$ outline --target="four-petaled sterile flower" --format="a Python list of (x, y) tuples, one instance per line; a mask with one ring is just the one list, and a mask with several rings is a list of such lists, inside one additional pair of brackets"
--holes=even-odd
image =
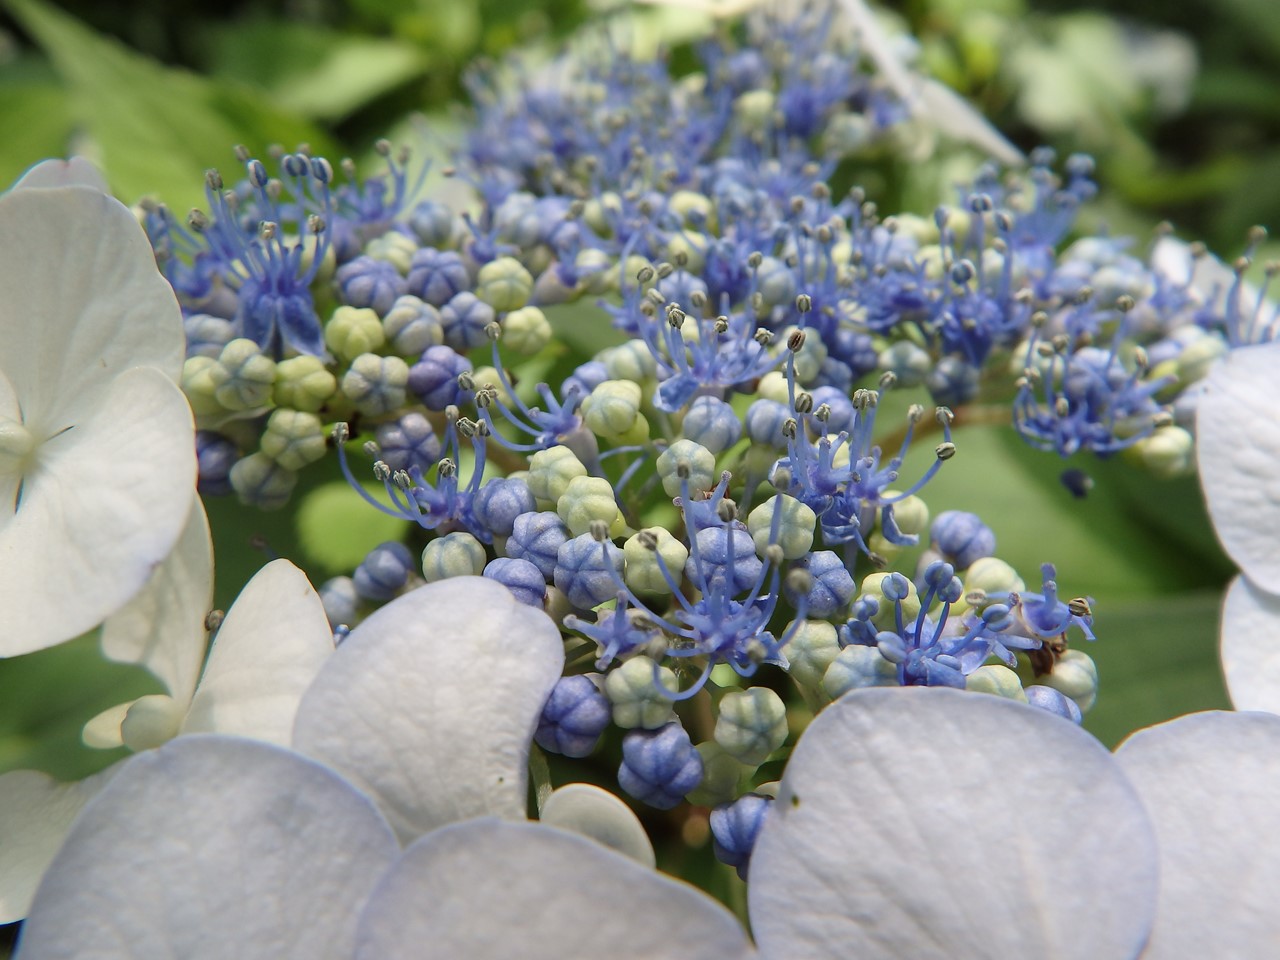
[(54, 162), (37, 168), (0, 202), (0, 571), (0, 657), (22, 654), (63, 642), (92, 628), (134, 596), (177, 541), (194, 495), (195, 467), (192, 414), (176, 382), (184, 356), (183, 325), (174, 294), (158, 272), (147, 239), (128, 210), (95, 187), (83, 164)]

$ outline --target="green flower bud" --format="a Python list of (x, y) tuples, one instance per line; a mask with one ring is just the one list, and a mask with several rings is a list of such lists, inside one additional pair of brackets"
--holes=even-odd
[(719, 714), (714, 733), (715, 740), (733, 757), (743, 763), (753, 767), (762, 763), (785, 742), (788, 732), (785, 704), (776, 692), (766, 687), (759, 686), (725, 694), (719, 705)]
[(1190, 475), (1195, 470), (1195, 440), (1188, 431), (1178, 425), (1168, 425), (1156, 429), (1151, 435), (1137, 441), (1125, 451), (1125, 456), (1130, 460), (1139, 464), (1161, 479), (1171, 479)]
[(599, 360), (604, 363), (610, 379), (632, 381), (637, 384), (656, 379), (657, 373), (657, 364), (651, 352), (642, 340), (630, 340), (622, 344), (602, 351), (599, 356)]
[(849, 157), (861, 152), (874, 138), (875, 132), (870, 122), (861, 114), (842, 111), (832, 116), (822, 134), (822, 143), (824, 155), (839, 157)]
[(1203, 331), (1198, 331), (1198, 335), (1185, 334), (1194, 337), (1179, 353), (1175, 359), (1175, 370), (1180, 386), (1185, 387), (1204, 378), (1212, 365), (1228, 351), (1227, 343), (1219, 336)]
[(578, 253), (575, 259), (575, 267), (579, 274), (581, 287), (588, 293), (599, 296), (610, 292), (616, 281), (617, 271), (616, 264), (605, 251), (584, 246)]
[(556, 446), (535, 452), (530, 458), (527, 482), (530, 491), (534, 496), (541, 511), (554, 508), (574, 478), (588, 476), (587, 470), (572, 451), (564, 446)]
[(648, 423), (638, 410), (643, 396), (639, 384), (624, 380), (609, 380), (599, 384), (583, 402), (581, 408), (583, 419), (588, 428), (600, 437), (615, 443), (636, 443), (648, 438)]
[[(655, 662), (647, 656), (636, 656), (626, 661), (608, 673), (605, 679), (605, 692), (611, 702), (613, 722), (624, 729), (638, 728), (657, 729), (673, 719), (675, 714), (673, 701), (654, 685)], [(677, 686), (675, 673), (665, 666), (657, 666), (658, 679), (667, 690), (675, 690)]]
[(713, 740), (709, 740), (694, 746), (702, 759), (704, 772), (701, 784), (687, 795), (689, 802), (697, 806), (710, 806), (731, 801), (741, 794), (740, 786), (743, 778), (751, 769), (737, 760)]
[(382, 357), (375, 354), (363, 354), (355, 359), (341, 381), (341, 389), (344, 396), (351, 401), (356, 410), (368, 416), (377, 416), (389, 413), (405, 405), (409, 365), (400, 357)]
[(556, 504), (556, 511), (575, 537), (589, 532), (593, 522), (599, 520), (610, 524), (610, 536), (621, 532), (623, 522), (610, 482), (604, 478), (588, 476), (578, 476), (571, 479)]
[(407, 275), (410, 269), (412, 258), (417, 250), (417, 245), (413, 239), (395, 230), (391, 230), (371, 240), (365, 245), (364, 254), (372, 258), (391, 263), (401, 275)]
[(509, 256), (501, 256), (483, 265), (477, 275), (475, 287), (476, 296), (499, 312), (515, 310), (526, 304), (533, 290), (534, 282), (533, 277), (517, 259)]
[(747, 132), (765, 132), (770, 128), (775, 106), (775, 97), (771, 91), (764, 89), (754, 89), (739, 96), (734, 103), (734, 111), (740, 124)]
[(438, 310), (433, 306), (412, 295), (406, 295), (398, 298), (381, 322), (386, 341), (393, 352), (399, 356), (417, 359), (428, 347), (443, 344), (444, 336)]
[(612, 235), (612, 218), (621, 213), (622, 209), (621, 199), (615, 192), (609, 191), (587, 201), (584, 206), (583, 213), (584, 222), (598, 235), (602, 237), (608, 237)]
[(324, 362), (317, 357), (304, 355), (277, 362), (273, 398), (278, 406), (316, 414), (337, 392), (337, 379), (325, 366)]
[(668, 211), (681, 218), (686, 227), (703, 227), (714, 230), (715, 209), (711, 200), (703, 194), (688, 190), (678, 190), (671, 194), (668, 201)]
[[(806, 336), (802, 347), (794, 355), (796, 379), (801, 383), (809, 383), (816, 379), (823, 363), (828, 358), (828, 351), (821, 338), (810, 331)], [(777, 349), (784, 354), (790, 352), (786, 344), (788, 337), (799, 330), (799, 327), (792, 326), (787, 328), (777, 342)], [(788, 402), (785, 394), (780, 402)], [(785, 381), (785, 375), (780, 371), (774, 371), (783, 376)]]
[(787, 381), (784, 373), (778, 370), (773, 370), (761, 377), (755, 394), (759, 398), (766, 399), (785, 404), (789, 403), (789, 397)]
[(528, 306), (508, 313), (501, 321), (502, 343), (519, 353), (528, 356), (536, 354), (546, 347), (553, 337), (553, 331), (544, 313), (538, 307)]
[(1010, 564), (996, 557), (984, 557), (975, 561), (965, 572), (963, 579), (965, 593), (980, 591), (986, 594), (1021, 592), (1026, 589), (1026, 584)]
[(1000, 664), (988, 664), (980, 667), (966, 677), (966, 689), (975, 692), (994, 695), (1026, 703), (1027, 698), (1017, 673), (1008, 667)]
[(656, 460), (656, 469), (661, 478), (664, 491), (671, 497), (681, 496), (683, 478), (679, 475), (687, 468), (688, 489), (691, 495), (713, 488), (719, 479), (715, 470), (715, 456), (702, 445), (687, 439), (680, 439), (673, 442)]
[(789, 306), (794, 302), (797, 291), (795, 272), (781, 260), (774, 257), (764, 257), (756, 269), (758, 291), (766, 307)]
[[(196, 355), (185, 360), (181, 377), (181, 387), (197, 417), (217, 415), (225, 412), (215, 396), (221, 379), (215, 379), (214, 372), (220, 368), (219, 362), (212, 357)], [(225, 377), (225, 371), (220, 371), (219, 378)]]
[[(625, 567), (624, 579), (628, 587), (638, 593), (653, 595), (669, 595), (673, 592), (657, 561), (660, 556), (672, 579), (678, 584), (689, 555), (688, 548), (663, 527), (653, 527), (644, 529), (628, 538), (623, 547)], [(652, 548), (646, 545), (646, 540), (655, 544)]]
[(776, 543), (782, 549), (784, 559), (795, 560), (805, 556), (812, 547), (816, 515), (812, 509), (797, 499), (785, 494), (778, 494), (763, 502), (751, 511), (746, 521), (757, 551), (762, 557), (769, 544), (775, 510), (780, 508), (782, 512)]
[(831, 663), (835, 660), (841, 649), (836, 628), (831, 622), (818, 620), (804, 620), (795, 631), (785, 648), (788, 664), (787, 671), (804, 692), (826, 695), (822, 688), (823, 678)]
[(360, 355), (374, 352), (383, 347), (386, 339), (381, 320), (376, 312), (369, 308), (358, 308), (350, 306), (339, 306), (324, 328), (324, 341), (328, 349), (340, 360), (350, 362)]
[(295, 471), (324, 457), (326, 449), (326, 432), (320, 418), (314, 414), (290, 409), (278, 409), (271, 414), (261, 440), (261, 451), (286, 469)]
[[(920, 536), (927, 534), (930, 517), (928, 506), (920, 497), (913, 495), (904, 498), (893, 504), (893, 517), (898, 528), (903, 534)], [(899, 491), (885, 490), (884, 498), (891, 498), (899, 495)]]
[[(879, 602), (878, 612), (872, 619), (873, 624), (880, 630), (891, 629), (895, 624), (894, 604), (883, 597), (882, 581), (891, 573), (887, 571), (870, 573), (862, 583), (860, 596), (872, 596)], [(903, 613), (904, 622), (914, 621), (920, 612), (920, 599), (914, 584), (908, 579), (908, 595), (900, 601)]]
[(1075, 702), (1083, 714), (1092, 708), (1096, 701), (1098, 685), (1098, 674), (1096, 666), (1091, 657), (1079, 650), (1068, 649), (1060, 657), (1049, 674), (1036, 678), (1038, 682), (1056, 689)]
[(278, 464), (263, 452), (256, 452), (238, 461), (230, 470), (229, 479), (241, 502), (265, 510), (278, 509), (286, 504), (297, 481), (296, 473)]
[(241, 338), (229, 341), (218, 358), (218, 365), (209, 369), (209, 377), (216, 386), (215, 399), (225, 410), (246, 411), (266, 406), (270, 403), (276, 370), (275, 361), (263, 354), (260, 347), (252, 340)]
[(487, 561), (485, 547), (472, 534), (464, 532), (454, 532), (430, 541), (423, 550), (421, 558), (424, 579), (429, 583), (457, 576), (481, 576)]
[(895, 686), (899, 684), (896, 666), (882, 656), (876, 647), (852, 644), (839, 652), (824, 674), (822, 684), (824, 692), (833, 700), (851, 690), (882, 686)]
[(926, 350), (908, 340), (900, 340), (891, 344), (879, 353), (877, 362), (880, 370), (894, 373), (900, 387), (909, 388), (922, 385), (925, 379), (932, 370), (932, 359)]

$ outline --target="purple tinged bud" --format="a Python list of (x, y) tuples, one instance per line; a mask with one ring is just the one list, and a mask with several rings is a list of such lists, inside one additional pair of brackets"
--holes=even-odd
[(976, 514), (955, 510), (943, 512), (936, 517), (930, 529), (931, 545), (959, 570), (965, 570), (979, 559), (994, 555), (997, 542), (994, 533)]
[(1043, 685), (1036, 684), (1027, 686), (1024, 689), (1029, 704), (1056, 714), (1077, 724), (1082, 723), (1082, 714), (1078, 705), (1068, 697), (1054, 688)]
[(623, 760), (618, 773), (618, 783), (627, 793), (646, 804), (661, 809), (671, 809), (678, 805), (685, 795), (698, 786), (703, 777), (703, 762), (685, 730), (676, 721), (652, 731), (635, 728), (623, 737)]
[(355, 571), (352, 578), (357, 592), (364, 598), (377, 601), (390, 600), (405, 584), (411, 571), (416, 567), (415, 559), (407, 547), (399, 542), (386, 542), (372, 549)]
[(754, 793), (748, 793), (730, 803), (718, 805), (711, 811), (709, 820), (713, 841), (713, 847), (716, 858), (727, 865), (735, 867), (741, 879), (747, 880), (750, 857), (773, 798)]
[(559, 548), (570, 539), (568, 528), (555, 512), (535, 512), (529, 511), (516, 517), (506, 544), (506, 552), (509, 557), (528, 560), (536, 566), (548, 581), (553, 577)]
[(235, 443), (223, 435), (212, 431), (197, 431), (196, 436), (196, 448), (198, 467), (198, 490), (200, 494), (208, 496), (221, 496), (231, 492), (230, 470), (240, 458), (240, 453)]
[(589, 609), (616, 597), (619, 582), (606, 564), (606, 553), (614, 572), (620, 578), (624, 560), (622, 550), (610, 542), (599, 543), (588, 532), (563, 543), (558, 550), (553, 576), (554, 585), (564, 594), (573, 606), (583, 609)]
[(365, 256), (359, 256), (339, 268), (334, 277), (343, 303), (360, 308), (372, 308), (380, 317), (389, 312), (397, 299), (407, 292), (405, 281), (393, 265), (388, 262)]
[(519, 602), (542, 610), (547, 584), (543, 575), (536, 565), (527, 560), (505, 557), (500, 557), (489, 562), (483, 570), (483, 576), (497, 581), (507, 587)]
[(440, 320), (446, 344), (461, 353), (489, 343), (486, 327), (496, 321), (496, 314), (493, 308), (469, 291), (463, 291), (454, 296), (440, 310)]
[(704, 396), (695, 399), (690, 406), (682, 425), (683, 436), (707, 448), (712, 454), (719, 454), (739, 441), (743, 432), (743, 426), (737, 414), (730, 405), (714, 397)]
[(460, 255), (452, 251), (442, 251), (431, 248), (417, 250), (412, 259), (406, 282), (407, 291), (436, 307), (442, 307), (459, 293), (470, 288), (471, 280), (468, 270)]
[(517, 478), (494, 478), (485, 483), (473, 499), (472, 506), (477, 521), (494, 535), (507, 537), (513, 533), (515, 520), (521, 515), (534, 512), (536, 508), (535, 499), (524, 480)]
[(545, 750), (573, 758), (583, 758), (592, 752), (611, 719), (611, 707), (608, 699), (589, 675), (574, 675), (561, 678), (556, 684), (542, 712), (535, 735), (535, 742)]
[(429, 421), (420, 413), (407, 413), (397, 421), (379, 426), (376, 432), (378, 446), (381, 452), (381, 458), (393, 471), (406, 470), (414, 466), (426, 473), (437, 463), (441, 455), (441, 445)]
[(407, 384), (408, 388), (430, 410), (443, 411), (447, 406), (459, 404), (463, 398), (457, 381), (459, 375), (472, 370), (471, 362), (448, 346), (436, 345), (424, 351), (420, 360), (411, 367)]
[[(806, 616), (812, 619), (826, 619), (846, 613), (856, 593), (856, 585), (840, 557), (833, 551), (824, 550), (812, 552), (798, 562), (793, 569), (808, 571), (810, 577), (807, 595)], [(795, 605), (800, 598), (787, 588), (788, 599)]]
[(331, 627), (336, 629), (340, 625), (351, 625), (356, 621), (357, 609), (360, 599), (352, 577), (340, 576), (325, 581), (320, 587), (318, 592)]

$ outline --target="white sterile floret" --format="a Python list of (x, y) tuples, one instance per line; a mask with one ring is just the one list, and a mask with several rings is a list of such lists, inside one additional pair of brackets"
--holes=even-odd
[(824, 692), (832, 699), (837, 699), (850, 690), (882, 686), (899, 686), (897, 667), (881, 655), (877, 647), (851, 644), (839, 652), (824, 674), (822, 684)]
[[(753, 509), (748, 516), (747, 525), (758, 554), (762, 555), (772, 542), (783, 550), (783, 559), (794, 560), (804, 557), (812, 547), (816, 515), (812, 509), (796, 498), (778, 493)], [(781, 510), (776, 538), (772, 537), (775, 510)]]
[(1001, 664), (988, 664), (979, 667), (965, 678), (965, 686), (968, 691), (990, 694), (1026, 703), (1027, 698), (1020, 679), (1015, 671)]
[[(655, 686), (655, 662), (647, 656), (636, 656), (626, 661), (608, 673), (605, 680), (605, 692), (612, 705), (613, 722), (623, 728), (658, 729), (675, 716), (673, 700)], [(677, 682), (674, 672), (664, 666), (657, 666), (656, 673), (660, 683), (668, 690), (676, 690)]]
[[(665, 528), (655, 527), (644, 529), (628, 538), (623, 547), (625, 566), (624, 580), (631, 589), (641, 594), (668, 595), (672, 593), (671, 579), (678, 584), (689, 556), (689, 549)], [(665, 577), (658, 561), (659, 556), (668, 573)]]
[(0, 657), (16, 656), (60, 643), (91, 629), (132, 597), (172, 548), (183, 528), (194, 491), (196, 469), (191, 409), (176, 384), (183, 368), (184, 332), (174, 292), (158, 271), (148, 240), (131, 213), (117, 201), (88, 186), (47, 184), (90, 182), (75, 163), (35, 170), (23, 184), (0, 199), (0, 448)]
[(720, 701), (718, 717), (713, 737), (732, 757), (749, 766), (758, 766), (785, 742), (788, 734), (786, 706), (777, 693), (767, 687), (752, 687), (745, 690), (726, 693)]

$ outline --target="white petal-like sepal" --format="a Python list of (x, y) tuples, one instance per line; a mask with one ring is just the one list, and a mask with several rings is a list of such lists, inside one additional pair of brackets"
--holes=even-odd
[(1264, 711), (1280, 715), (1280, 597), (1259, 590), (1243, 576), (1237, 576), (1228, 590), (1223, 607), (1220, 643), (1220, 657), (1229, 695), (1236, 709), (1244, 711)]
[(584, 783), (571, 783), (556, 789), (549, 796), (541, 812), (540, 820), (543, 824), (578, 833), (615, 850), (650, 868), (654, 867), (656, 862), (654, 850), (641, 822), (628, 805), (617, 796), (599, 787)]
[(16, 922), (25, 916), (44, 872), (53, 859), (80, 810), (105, 784), (118, 767), (112, 767), (81, 782), (60, 783), (43, 773), (31, 770), (19, 770), (0, 775), (0, 924)]
[(81, 814), (42, 881), (23, 934), (23, 960), (169, 957), (196, 960), (233, 957), (245, 960), (350, 960), (359, 908), (399, 851), (391, 830), (370, 801), (329, 770), (287, 750), (256, 741), (220, 736), (189, 736), (131, 759)]
[(1160, 890), (1154, 932), (1143, 958), (1225, 957), (1246, 958), (1274, 956), (1280, 940), (1280, 916), (1275, 907), (1275, 892), (1280, 886), (1280, 861), (1273, 842), (1280, 832), (1280, 717), (1264, 713), (1207, 712), (1188, 716), (1133, 734), (1117, 751), (1117, 758), (1139, 792), (1154, 823), (1160, 848)]
[(218, 632), (183, 727), (183, 732), (213, 732), (242, 735), (287, 746), (291, 740), (294, 720), (303, 695), (334, 650), (333, 635), (320, 598), (302, 571), (285, 559), (270, 562), (249, 581), (229, 611)]
[(295, 748), (338, 769), (375, 798), (403, 840), (453, 821), (488, 814), (521, 820), (525, 817), (528, 752), (541, 710), (563, 669), (564, 655), (559, 630), (545, 613), (516, 601), (509, 590), (493, 580), (461, 576), (425, 586), (391, 601), (360, 624), (329, 659), (299, 707), (294, 734)]
[(465, 958), (539, 960), (606, 957), (613, 960), (738, 960), (753, 954), (740, 924), (727, 910), (697, 889), (666, 877), (581, 836), (535, 823), (510, 823), (490, 818), (455, 824), (432, 833), (415, 842), (377, 888), (360, 922), (356, 960), (425, 960)]
[(944, 688), (871, 688), (852, 692), (823, 711), (799, 739), (754, 850), (748, 894), (753, 931), (762, 954), (772, 958), (929, 958), (1050, 957), (1090, 959), (1135, 957), (1149, 931), (1155, 906), (1157, 869), (1154, 835), (1141, 803), (1112, 756), (1089, 734), (1067, 721), (1015, 701)]
[(1211, 519), (1223, 547), (1252, 581), (1270, 593), (1280, 593), (1280, 502), (1280, 412), (1275, 388), (1280, 376), (1280, 342), (1232, 349), (1212, 370), (1197, 406), (1197, 464)]

